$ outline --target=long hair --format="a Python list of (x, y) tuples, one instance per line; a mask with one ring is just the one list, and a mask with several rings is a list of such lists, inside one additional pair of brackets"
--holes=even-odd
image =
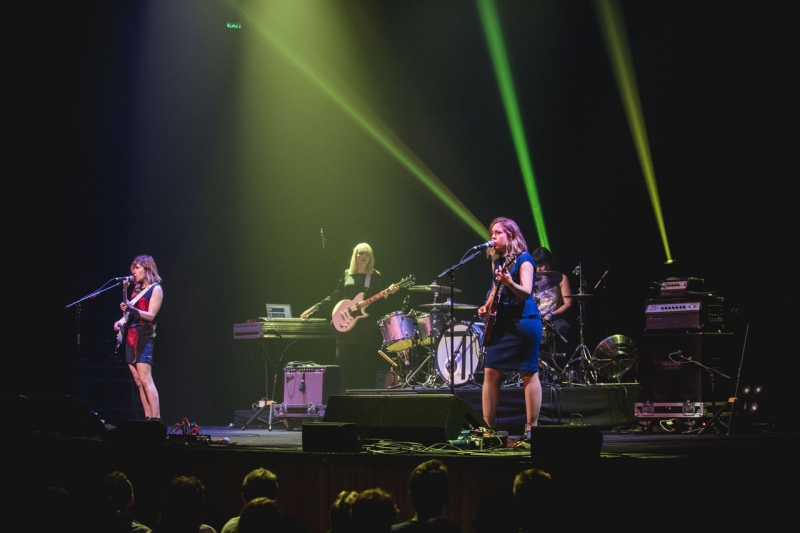
[(148, 255), (138, 255), (133, 261), (130, 268), (132, 273), (136, 264), (140, 264), (145, 270), (145, 277), (149, 284), (160, 283), (163, 279), (159, 276), (156, 264), (152, 256)]
[[(508, 235), (508, 243), (506, 249), (506, 255), (513, 254), (520, 254), (527, 251), (527, 245), (519, 227), (513, 220), (505, 217), (497, 217), (491, 223), (489, 227), (491, 233), (495, 225), (499, 224)], [(487, 256), (492, 259), (496, 259), (500, 256), (493, 247), (487, 248)]]
[(353, 250), (351, 258), (349, 269), (350, 274), (356, 273), (357, 265), (356, 259), (359, 252), (365, 252), (369, 254), (369, 262), (366, 267), (366, 273), (373, 274), (375, 263), (374, 255), (370, 245), (366, 243), (357, 244)]

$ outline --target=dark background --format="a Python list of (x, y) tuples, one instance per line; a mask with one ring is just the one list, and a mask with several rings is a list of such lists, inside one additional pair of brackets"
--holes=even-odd
[[(106, 418), (127, 417), (138, 403), (124, 364), (114, 356), (112, 323), (119, 318), (120, 286), (72, 306), (112, 277), (126, 275), (134, 255), (153, 254), (164, 281), (165, 301), (161, 312), (154, 374), (166, 423), (184, 416), (209, 424), (231, 422), (233, 412), (274, 393), (271, 381), (287, 361), (333, 362), (333, 341), (264, 342), (232, 339), (232, 325), (265, 315), (265, 303), (291, 303), (295, 316), (330, 292), (358, 242), (369, 242), (387, 282), (412, 274), (426, 285), (489, 235), (471, 229), (288, 59), (270, 39), (276, 37), (325, 76), (361, 99), (486, 227), (496, 215), (516, 219), (532, 248), (540, 245), (475, 4), (466, 1), (176, 2), (78, 2), (24, 5), (11, 12), (6, 106), (10, 157), (4, 199), (7, 358), (7, 394), (76, 394)], [(667, 277), (697, 277), (724, 300), (725, 330), (733, 335), (727, 350), (735, 370), (744, 353), (742, 381), (767, 382), (775, 412), (784, 412), (796, 365), (793, 248), (796, 241), (795, 190), (798, 110), (796, 6), (789, 2), (621, 2), (673, 264), (665, 265), (666, 256), (593, 5), (582, 1), (496, 1), (552, 251), (565, 274), (581, 264), (592, 299), (587, 300), (585, 338), (590, 350), (611, 334), (642, 340), (645, 300), (658, 297), (652, 286)], [(457, 301), (480, 305), (489, 285), (488, 262), (481, 256), (456, 271)], [(412, 293), (412, 306), (430, 303), (426, 293)], [(472, 311), (459, 311), (457, 319), (471, 319)], [(339, 41), (319, 29), (340, 31)], [(403, 294), (391, 297), (399, 311)], [(593, 288), (607, 268), (605, 283)]]

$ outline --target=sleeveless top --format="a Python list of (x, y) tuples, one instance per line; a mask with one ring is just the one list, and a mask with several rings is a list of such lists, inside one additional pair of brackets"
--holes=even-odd
[[(127, 325), (127, 334), (126, 339), (127, 343), (133, 346), (137, 346), (140, 341), (155, 338), (158, 318), (151, 322), (140, 319), (132, 321)], [(147, 291), (133, 306), (140, 311), (148, 311), (153, 289), (158, 284), (153, 284), (148, 287)], [(142, 289), (137, 285), (132, 293), (131, 298), (135, 297)]]

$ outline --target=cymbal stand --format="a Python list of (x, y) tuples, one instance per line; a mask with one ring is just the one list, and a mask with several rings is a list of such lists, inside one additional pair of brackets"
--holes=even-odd
[[(430, 380), (432, 375), (434, 374), (430, 369), (431, 364), (433, 355), (433, 351), (429, 350), (427, 357), (423, 360), (421, 364), (416, 367), (412, 372), (407, 375), (404, 381), (403, 387), (413, 387), (412, 382), (413, 378), (427, 365), (429, 368), (428, 372), (428, 376), (423, 384), (423, 385), (427, 385)], [(412, 351), (416, 350), (417, 341), (415, 340), (412, 346)]]
[(579, 326), (579, 336), (580, 342), (574, 351), (570, 359), (565, 366), (565, 370), (569, 378), (569, 384), (575, 381), (577, 381), (571, 373), (570, 369), (573, 364), (577, 365), (580, 381), (587, 385), (591, 385), (597, 383), (597, 374), (593, 367), (591, 354), (588, 348), (585, 344), (584, 334), (585, 318), (585, 309), (584, 298), (580, 297), (585, 293), (585, 282), (580, 263), (575, 271), (579, 276), (579, 291), (577, 295), (579, 312), (578, 318)]

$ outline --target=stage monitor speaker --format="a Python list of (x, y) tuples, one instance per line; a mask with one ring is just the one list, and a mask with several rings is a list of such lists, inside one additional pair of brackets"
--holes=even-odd
[(588, 425), (539, 425), (531, 428), (531, 436), (530, 441), (532, 458), (548, 468), (562, 466), (568, 464), (574, 466), (587, 464), (599, 459), (603, 441), (602, 433), (596, 426)]
[(427, 446), (458, 438), (462, 430), (487, 426), (481, 415), (460, 398), (449, 394), (423, 394), (393, 395), (380, 395), (330, 396), (323, 422), (343, 422), (354, 423), (363, 429), (365, 439), (388, 440), (419, 443)]
[(104, 422), (85, 404), (76, 398), (68, 395), (31, 395), (21, 404), (26, 406), (26, 427), (33, 431), (45, 434), (57, 434), (75, 437), (102, 437), (107, 431)]
[(309, 422), (302, 425), (302, 447), (304, 452), (360, 453), (364, 439), (364, 430), (357, 425), (352, 423), (328, 422)]
[(135, 449), (152, 448), (163, 445), (166, 441), (168, 436), (167, 426), (159, 420), (129, 420), (119, 422), (116, 427), (108, 432), (106, 440), (111, 443), (117, 445), (130, 447)]
[(329, 396), (339, 394), (340, 388), (340, 367), (336, 365), (318, 366), (308, 366), (288, 367), (284, 368), (284, 388), (283, 403), (288, 406), (301, 406), (305, 407), (311, 404), (318, 406), (327, 404)]

